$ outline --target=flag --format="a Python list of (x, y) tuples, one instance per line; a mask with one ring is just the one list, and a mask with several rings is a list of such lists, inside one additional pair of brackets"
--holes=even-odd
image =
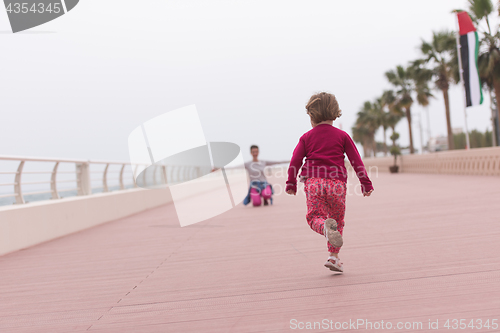
[(466, 100), (466, 107), (473, 106), (482, 104), (483, 98), (478, 70), (479, 41), (477, 32), (470, 17), (467, 12), (464, 11), (457, 14), (459, 29), (460, 56), (463, 72), (463, 79), (465, 88)]

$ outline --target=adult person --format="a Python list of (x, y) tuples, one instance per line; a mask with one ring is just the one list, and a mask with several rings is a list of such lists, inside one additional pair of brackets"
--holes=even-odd
[(251, 145), (250, 150), (252, 157), (252, 161), (245, 163), (245, 167), (248, 172), (250, 180), (250, 185), (247, 197), (243, 201), (244, 205), (247, 205), (251, 200), (254, 206), (260, 206), (263, 198), (264, 207), (265, 206), (272, 202), (272, 198), (273, 190), (271, 184), (269, 184), (264, 173), (264, 168), (271, 165), (286, 163), (290, 161), (280, 161), (276, 162), (268, 161), (263, 161), (258, 159), (259, 151), (259, 147), (256, 145)]

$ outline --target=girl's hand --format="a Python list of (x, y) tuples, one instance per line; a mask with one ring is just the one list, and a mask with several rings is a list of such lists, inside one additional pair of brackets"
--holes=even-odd
[(373, 189), (368, 192), (364, 192), (363, 195), (365, 197), (372, 195), (371, 194), (374, 190)]
[(296, 192), (294, 190), (290, 189), (286, 191), (287, 194), (292, 195), (296, 195)]

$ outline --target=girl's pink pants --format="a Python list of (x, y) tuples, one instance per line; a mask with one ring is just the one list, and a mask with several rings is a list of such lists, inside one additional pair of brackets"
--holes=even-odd
[[(336, 179), (318, 178), (312, 178), (307, 178), (305, 182), (305, 190), (307, 201), (307, 210), (306, 219), (311, 229), (324, 236), (324, 221), (328, 218), (336, 219), (338, 231), (343, 235), (345, 208), (347, 186), (345, 182)], [(332, 253), (338, 253), (341, 249), (333, 246), (327, 240), (328, 251)]]

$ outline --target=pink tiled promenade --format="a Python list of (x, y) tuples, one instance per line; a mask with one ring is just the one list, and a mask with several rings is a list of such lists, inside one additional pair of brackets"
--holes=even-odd
[(265, 332), (314, 331), (294, 329), (293, 323), (320, 322), (325, 319), (334, 323), (360, 319), (388, 323), (422, 322), (422, 328), (385, 330), (395, 332), (427, 332), (429, 320), (439, 323), (439, 331), (472, 332), (499, 332), (500, 329), (447, 329), (443, 327), (447, 319), (465, 319), (465, 323), (500, 319), (500, 177), (403, 174), (381, 174), (374, 181), (376, 190), (370, 199), (352, 195), (348, 197), (344, 248), (340, 253), (346, 272), (337, 276), (322, 266), (327, 256), (325, 240), (310, 230), (305, 221), (305, 196), (276, 195), (274, 206), (256, 208), (240, 205), (231, 211), (207, 221), (184, 228), (179, 227), (173, 204), (160, 207), (24, 250), (0, 257), (0, 333), (31, 332), (140, 332)]

